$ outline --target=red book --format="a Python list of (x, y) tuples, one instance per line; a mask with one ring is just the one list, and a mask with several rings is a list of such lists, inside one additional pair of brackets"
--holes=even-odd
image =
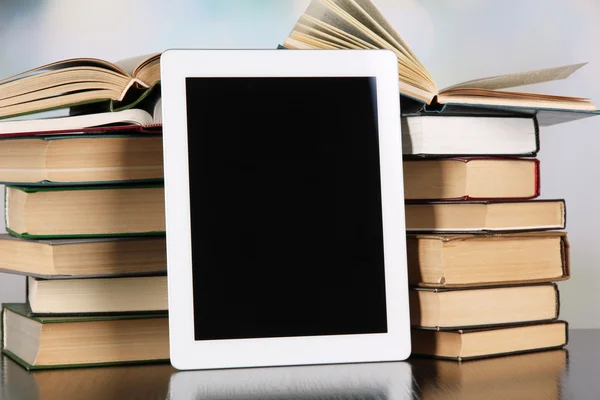
[(455, 158), (408, 160), (404, 161), (404, 187), (406, 200), (452, 200), (531, 199), (539, 196), (539, 160), (531, 158), (501, 158), (480, 157), (476, 158)]

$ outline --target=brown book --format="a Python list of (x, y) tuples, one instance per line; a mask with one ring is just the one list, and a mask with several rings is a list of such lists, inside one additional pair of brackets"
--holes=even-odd
[(404, 161), (404, 195), (406, 200), (445, 200), (468, 199), (529, 199), (539, 196), (539, 161), (535, 159), (481, 158), (450, 158), (448, 159), (432, 159), (410, 160)]
[(15, 236), (30, 238), (91, 237), (122, 236), (130, 236), (143, 234), (164, 235), (165, 229), (164, 200), (164, 190), (162, 184), (150, 185), (77, 186), (63, 187), (50, 186), (44, 187), (6, 186), (5, 213), (6, 229)]
[(529, 201), (491, 202), (480, 201), (409, 203), (405, 205), (406, 225), (407, 231), (414, 232), (491, 232), (514, 231), (526, 231), (556, 229), (564, 229), (566, 225), (566, 209), (564, 200), (537, 200)]
[(3, 347), (2, 352), (28, 369), (54, 368), (114, 364), (167, 361), (169, 357), (168, 319), (166, 315), (145, 314), (105, 316), (47, 317), (32, 317), (26, 304), (3, 304)]
[(67, 138), (63, 137), (44, 136), (21, 138), (17, 137), (0, 140), (0, 182), (5, 183), (94, 183), (110, 183), (122, 181), (132, 181), (155, 180), (163, 178), (162, 136), (158, 135), (123, 135), (119, 136), (91, 135), (74, 135)]
[(47, 280), (28, 277), (28, 302), (34, 314), (97, 314), (133, 312), (167, 311), (167, 276), (149, 276), (147, 277), (122, 277), (100, 278), (66, 279), (53, 279)]
[(111, 276), (116, 275), (158, 274), (166, 272), (166, 243), (164, 237), (106, 238), (34, 240), (18, 238), (5, 234), (0, 234), (0, 271), (44, 278)]
[(408, 269), (409, 283), (416, 286), (444, 288), (549, 282), (568, 279), (570, 274), (569, 263), (569, 246), (565, 232), (556, 232), (552, 231), (487, 235), (458, 234), (420, 235), (407, 235)]
[(469, 327), (542, 321), (552, 320), (558, 318), (559, 308), (559, 293), (556, 285), (552, 284), (494, 288), (482, 288), (454, 290), (413, 288), (409, 293), (411, 324), (418, 327), (440, 329), (455, 329)]
[(464, 360), (547, 349), (560, 348), (567, 344), (568, 338), (568, 324), (562, 320), (556, 322), (496, 328), (472, 329), (449, 331), (440, 331), (415, 328), (411, 329), (412, 354), (459, 360)]

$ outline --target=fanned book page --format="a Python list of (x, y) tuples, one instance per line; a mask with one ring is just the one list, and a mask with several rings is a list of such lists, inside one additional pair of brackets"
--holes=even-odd
[(387, 49), (393, 51), (398, 58), (400, 89), (401, 93), (429, 105), (433, 103), (461, 105), (477, 105), (503, 107), (523, 107), (566, 110), (576, 110), (587, 111), (596, 110), (596, 106), (587, 99), (583, 98), (519, 92), (509, 92), (497, 90), (567, 78), (585, 64), (584, 63), (479, 79), (455, 85), (440, 91), (428, 71), (408, 45), (371, 0), (313, 0), (284, 43), (284, 47), (290, 49)]

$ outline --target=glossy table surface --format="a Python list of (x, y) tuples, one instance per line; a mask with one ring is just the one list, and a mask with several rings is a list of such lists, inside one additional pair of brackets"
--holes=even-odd
[(130, 399), (219, 399), (246, 400), (252, 399), (279, 400), (289, 399), (308, 400), (333, 400), (457, 399), (600, 399), (600, 330), (571, 330), (570, 342), (566, 349), (459, 363), (419, 358), (412, 358), (406, 362), (266, 368), (227, 370), (178, 372), (169, 365), (153, 365), (89, 368), (28, 372), (4, 356), (1, 361), (0, 399), (20, 400), (39, 399)]

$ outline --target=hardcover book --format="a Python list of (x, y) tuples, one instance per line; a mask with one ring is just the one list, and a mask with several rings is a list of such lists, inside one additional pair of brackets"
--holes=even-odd
[(149, 276), (147, 277), (118, 277), (96, 278), (52, 279), (48, 280), (29, 277), (27, 281), (28, 287), (28, 303), (33, 314), (41, 315), (76, 314), (99, 314), (167, 311), (167, 276)]
[(519, 353), (538, 350), (557, 349), (564, 347), (568, 341), (568, 324), (562, 320), (549, 323), (533, 324), (495, 328), (469, 329), (450, 331), (441, 331), (413, 328), (411, 332), (412, 346), (412, 354), (456, 360), (465, 360)]
[(451, 158), (447, 159), (436, 159), (404, 160), (404, 194), (406, 200), (444, 200), (475, 199), (479, 200), (496, 199), (530, 199), (539, 196), (539, 163), (538, 159), (510, 158)]
[(165, 235), (164, 197), (164, 189), (162, 184), (150, 185), (75, 186), (45, 187), (5, 186), (5, 221), (7, 231), (14, 236), (29, 238), (105, 237), (116, 236)]
[(452, 288), (549, 282), (568, 279), (570, 275), (569, 260), (569, 246), (565, 232), (524, 232), (520, 233), (485, 235), (458, 234), (418, 235), (409, 234), (407, 238), (407, 254), (409, 283), (415, 286), (439, 288)]
[(80, 316), (32, 317), (27, 304), (3, 304), (2, 319), (2, 353), (14, 360), (28, 370), (78, 367), (159, 362), (168, 362), (169, 354), (168, 319), (166, 315), (146, 314), (102, 316)]
[(7, 234), (0, 234), (0, 271), (48, 279), (53, 278), (90, 277), (140, 275), (166, 274), (166, 243), (164, 237), (99, 238), (79, 239), (36, 240), (17, 238)]
[(407, 156), (411, 155), (424, 157), (457, 156), (533, 156), (539, 151), (539, 136), (537, 120), (533, 117), (504, 117), (474, 116), (443, 116), (421, 115), (401, 117), (403, 154)]
[(418, 327), (443, 330), (482, 326), (499, 325), (552, 320), (558, 318), (559, 310), (559, 292), (555, 284), (489, 288), (462, 289), (458, 290), (412, 288), (409, 293), (410, 305), (411, 325)]
[(437, 202), (410, 202), (405, 205), (406, 230), (410, 232), (467, 233), (485, 232), (528, 231), (556, 229), (564, 229), (566, 225), (566, 209), (564, 200), (531, 200), (529, 201), (503, 201), (489, 202), (485, 201)]
[(161, 135), (143, 135), (119, 134), (115, 133), (109, 135), (105, 134), (60, 136), (37, 136), (0, 139), (0, 182), (12, 184), (89, 184), (161, 180), (164, 176), (163, 164), (162, 139)]

